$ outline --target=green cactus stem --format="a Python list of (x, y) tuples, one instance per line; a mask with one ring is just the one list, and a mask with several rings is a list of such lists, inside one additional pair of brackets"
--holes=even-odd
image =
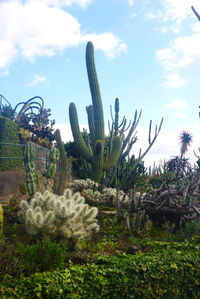
[(77, 113), (75, 104), (73, 103), (70, 104), (69, 109), (70, 122), (73, 136), (76, 144), (81, 154), (85, 160), (91, 163), (92, 169), (91, 175), (91, 179), (99, 183), (101, 181), (104, 169), (112, 168), (117, 162), (119, 158), (121, 149), (121, 140), (119, 136), (114, 137), (113, 142), (113, 150), (111, 150), (106, 160), (105, 157), (105, 144), (104, 121), (103, 108), (99, 86), (95, 65), (94, 56), (94, 50), (92, 42), (88, 42), (86, 49), (86, 61), (87, 71), (88, 77), (92, 100), (92, 104), (86, 108), (88, 117), (89, 128), (90, 132), (91, 143), (91, 147), (85, 142), (80, 131)]
[(4, 236), (3, 235), (3, 218), (4, 220), (3, 213), (3, 209), (1, 203), (0, 206), (0, 237)]
[(59, 158), (59, 151), (56, 147), (52, 148), (50, 153), (49, 156), (49, 162), (47, 168), (43, 173), (44, 176), (48, 179), (53, 178), (56, 173), (57, 166), (57, 162)]
[(24, 165), (26, 173), (26, 179), (27, 189), (30, 196), (32, 196), (36, 193), (37, 189), (37, 177), (35, 163), (34, 161), (36, 157), (36, 150), (35, 146), (32, 142), (28, 142), (26, 148), (24, 152)]
[(60, 133), (60, 130), (57, 129), (54, 134), (55, 140), (56, 140), (58, 149), (60, 154), (61, 166), (61, 170), (58, 184), (57, 191), (56, 191), (58, 195), (62, 195), (64, 191), (66, 179), (67, 177), (67, 160), (66, 155), (63, 144)]

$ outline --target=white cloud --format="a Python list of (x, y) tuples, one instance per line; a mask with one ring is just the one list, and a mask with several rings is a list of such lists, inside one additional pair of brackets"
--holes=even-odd
[[(154, 12), (153, 16), (162, 21), (162, 26), (160, 30), (162, 33), (165, 32), (172, 31), (177, 34), (178, 32), (180, 36), (173, 39), (170, 43), (168, 47), (156, 51), (156, 57), (159, 63), (162, 65), (166, 79), (163, 85), (169, 87), (178, 87), (182, 86), (186, 83), (185, 79), (181, 78), (179, 73), (181, 69), (190, 65), (191, 63), (200, 59), (200, 49), (199, 45), (200, 35), (200, 28), (197, 18), (196, 21), (197, 24), (193, 25), (192, 27), (188, 25), (188, 28), (191, 29), (191, 33), (187, 35), (181, 35), (180, 33), (182, 29), (182, 20), (193, 20), (195, 23), (195, 18), (196, 18), (191, 9), (192, 4), (200, 13), (200, 1), (196, 0), (190, 1), (192, 0), (161, 0), (161, 8), (158, 13)], [(168, 31), (165, 25), (163, 28), (163, 22), (167, 24)], [(151, 20), (151, 11), (149, 14)]]
[(35, 74), (34, 77), (34, 78), (31, 82), (27, 83), (27, 86), (30, 87), (38, 85), (40, 83), (47, 81), (46, 77)]
[(174, 118), (186, 118), (187, 117), (186, 114), (182, 113), (183, 112), (176, 111), (173, 115)]
[(87, 34), (81, 39), (85, 42), (88, 41), (92, 41), (94, 45), (95, 48), (101, 50), (105, 52), (106, 56), (113, 58), (122, 53), (127, 51), (127, 47), (125, 43), (122, 43), (120, 39), (112, 33), (104, 33), (99, 35), (97, 34)]
[(29, 2), (32, 1), (41, 1), (47, 4), (48, 5), (61, 7), (70, 6), (74, 4), (75, 4), (83, 8), (84, 8), (92, 2), (94, 0), (28, 0)]
[(128, 2), (129, 6), (133, 6), (135, 1), (136, 0), (128, 0)]
[[(53, 56), (67, 48), (77, 46), (84, 42), (89, 38), (92, 38), (99, 49), (103, 51), (109, 57), (114, 57), (122, 52), (126, 51), (126, 46), (117, 36), (112, 33), (84, 34), (81, 29), (81, 26), (77, 19), (67, 12), (58, 7), (48, 6), (47, 4), (48, 0), (43, 1), (39, 0), (31, 0), (25, 2), (21, 0), (12, 0), (0, 2), (0, 17), (1, 21), (0, 32), (0, 68), (3, 72), (15, 60), (19, 57), (22, 57), (28, 60), (33, 60), (39, 56)], [(81, 5), (86, 4), (92, 1), (74, 1), (70, 0), (66, 1), (58, 1), (70, 4), (76, 3)]]
[(164, 82), (162, 84), (163, 86), (168, 87), (177, 88), (182, 86), (186, 84), (186, 83), (185, 79), (181, 78), (179, 74), (175, 73), (170, 73), (165, 76), (166, 77)]
[(181, 110), (186, 108), (187, 107), (187, 103), (185, 101), (173, 99), (171, 103), (165, 105), (166, 110), (167, 109), (170, 109)]

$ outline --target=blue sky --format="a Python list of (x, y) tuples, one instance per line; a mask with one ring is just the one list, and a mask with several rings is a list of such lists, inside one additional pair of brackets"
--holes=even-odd
[(85, 64), (85, 47), (88, 40), (93, 42), (95, 49), (95, 57), (103, 101), (106, 123), (110, 116), (109, 109), (117, 96), (120, 100), (120, 108), (121, 118), (124, 114), (128, 119), (132, 119), (136, 108), (143, 111), (138, 130), (138, 142), (132, 150), (137, 155), (140, 146), (144, 150), (147, 143), (149, 122), (151, 118), (154, 124), (159, 124), (161, 117), (165, 117), (162, 130), (154, 146), (145, 159), (147, 164), (168, 158), (179, 153), (178, 133), (182, 130), (187, 130), (193, 134), (193, 143), (187, 155), (194, 162), (193, 149), (198, 153), (200, 129), (200, 120), (198, 116), (200, 102), (199, 95), (200, 39), (200, 23), (191, 10), (191, 4), (200, 12), (200, 0), (51, 0), (5, 0), (0, 2), (0, 93), (14, 105), (20, 101), (24, 101), (36, 95), (40, 96), (44, 99), (46, 108), (51, 108), (53, 118), (60, 129), (64, 140), (71, 138), (68, 113), (68, 108), (71, 101), (76, 103), (81, 125), (88, 124), (85, 109), (91, 102)]

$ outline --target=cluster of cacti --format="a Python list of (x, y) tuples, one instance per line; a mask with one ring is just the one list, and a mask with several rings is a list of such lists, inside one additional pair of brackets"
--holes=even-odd
[(65, 187), (65, 184), (67, 176), (67, 160), (65, 151), (63, 143), (61, 137), (60, 132), (61, 131), (57, 129), (54, 134), (55, 139), (57, 143), (57, 145), (59, 152), (60, 156), (61, 164), (60, 178), (59, 179), (57, 188), (56, 193), (60, 195), (62, 195), (64, 191)]
[(3, 233), (3, 219), (4, 221), (3, 214), (3, 208), (1, 204), (0, 205), (0, 237), (2, 237)]
[(28, 142), (24, 152), (24, 163), (26, 174), (26, 179), (27, 189), (30, 196), (32, 196), (36, 193), (37, 189), (37, 178), (35, 162), (34, 161), (36, 157), (36, 150), (35, 146), (32, 142)]
[(32, 235), (41, 235), (45, 238), (51, 238), (60, 237), (64, 240), (72, 239), (75, 240), (90, 237), (93, 232), (97, 232), (99, 228), (96, 217), (99, 210), (95, 207), (91, 207), (85, 203), (85, 199), (78, 192), (73, 194), (70, 189), (66, 189), (63, 195), (60, 196), (47, 191), (43, 193), (37, 192), (30, 202), (22, 201), (20, 205), (21, 210), (18, 215), (25, 224), (27, 232)]
[(131, 214), (125, 213), (125, 218), (127, 227), (131, 233), (139, 235), (143, 233), (148, 230), (149, 224), (150, 223), (149, 216), (145, 214), (145, 210), (138, 210), (138, 211)]
[(121, 153), (117, 163), (112, 169), (107, 171), (105, 180), (105, 184), (111, 187), (116, 187), (120, 189), (127, 190), (134, 187), (137, 177), (145, 173), (145, 168), (142, 161), (144, 157), (148, 152), (154, 143), (161, 129), (163, 120), (162, 118), (158, 129), (156, 125), (155, 132), (153, 138), (151, 138), (152, 122), (150, 120), (149, 129), (149, 133), (148, 140), (149, 144), (146, 150), (142, 153), (140, 148), (139, 156), (137, 158), (132, 154), (130, 153), (133, 146), (137, 139), (135, 131), (139, 122), (141, 115), (141, 110), (138, 116), (137, 109), (135, 112), (133, 121), (127, 125), (127, 121), (124, 116), (120, 125), (119, 122), (119, 99), (115, 99), (115, 118), (112, 114), (112, 108), (111, 111), (112, 125), (109, 124), (109, 135), (107, 139), (107, 152), (111, 152), (112, 144), (113, 137), (117, 135), (121, 136), (122, 142)]
[(103, 176), (103, 171), (112, 168), (116, 163), (120, 155), (121, 149), (121, 140), (119, 136), (115, 136), (112, 141), (112, 149), (105, 160), (105, 143), (104, 122), (103, 109), (101, 97), (95, 65), (94, 58), (94, 53), (93, 44), (89, 41), (86, 48), (86, 63), (89, 82), (92, 99), (93, 104), (86, 108), (88, 116), (88, 121), (90, 133), (91, 144), (84, 140), (79, 128), (78, 118), (75, 104), (71, 102), (69, 109), (70, 122), (73, 136), (76, 144), (80, 152), (84, 159), (88, 161), (91, 165), (91, 177), (95, 182), (100, 182)]
[(78, 179), (80, 180), (75, 180), (70, 184), (70, 188), (71, 187), (76, 191), (82, 192), (80, 191), (88, 189), (94, 190), (97, 190), (99, 186), (99, 184), (95, 182), (90, 179), (82, 180), (84, 179)]
[(145, 193), (135, 192), (132, 188), (129, 193), (129, 195), (128, 204), (126, 208), (126, 213), (125, 211), (124, 216), (125, 222), (127, 227), (131, 233), (139, 235), (143, 233), (149, 229), (150, 223), (149, 217), (146, 213), (145, 209), (143, 209), (142, 202), (143, 197), (144, 199)]
[(44, 176), (49, 179), (53, 177), (56, 173), (57, 166), (57, 162), (59, 158), (59, 150), (57, 148), (53, 147), (50, 152), (49, 157), (49, 162), (47, 168), (43, 173)]
[(85, 179), (87, 180), (75, 180), (69, 185), (76, 191), (80, 191), (83, 196), (90, 197), (90, 198), (99, 202), (108, 202), (112, 201), (114, 203), (118, 200), (125, 202), (129, 201), (128, 200), (128, 196), (121, 190), (117, 190), (116, 188), (106, 188), (108, 187), (101, 188), (101, 186), (97, 183), (89, 179)]
[(125, 203), (126, 202), (128, 202), (128, 196), (122, 191), (124, 190), (118, 190), (115, 188), (103, 188), (102, 191), (102, 199), (105, 200), (109, 198), (113, 198), (113, 201), (116, 202), (117, 200), (122, 201)]

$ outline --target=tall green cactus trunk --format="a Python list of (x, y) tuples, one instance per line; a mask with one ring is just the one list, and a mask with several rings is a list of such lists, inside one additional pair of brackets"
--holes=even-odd
[(54, 134), (55, 139), (57, 143), (57, 145), (59, 152), (61, 163), (61, 171), (58, 183), (58, 186), (56, 192), (58, 195), (62, 195), (64, 191), (65, 187), (65, 184), (67, 176), (67, 161), (66, 154), (65, 152), (63, 143), (61, 138), (60, 131), (61, 130), (57, 129)]
[(37, 178), (35, 162), (34, 161), (36, 157), (36, 150), (35, 146), (32, 142), (28, 142), (26, 148), (24, 152), (24, 163), (26, 174), (26, 179), (27, 189), (30, 196), (32, 196), (36, 193), (37, 189)]
[(3, 209), (1, 203), (0, 205), (0, 237), (4, 236), (3, 235)]
[(73, 103), (70, 104), (69, 109), (70, 122), (73, 136), (76, 144), (80, 152), (84, 159), (91, 163), (92, 169), (91, 178), (95, 181), (99, 183), (101, 181), (103, 174), (103, 170), (111, 168), (116, 164), (120, 155), (121, 147), (121, 141), (119, 136), (116, 136), (113, 140), (113, 149), (110, 153), (106, 161), (104, 155), (105, 142), (104, 123), (103, 107), (101, 97), (97, 75), (95, 66), (94, 55), (94, 50), (92, 42), (88, 42), (86, 49), (86, 63), (89, 83), (92, 99), (92, 105), (86, 108), (88, 116), (88, 120), (90, 132), (91, 143), (91, 147), (86, 144), (83, 138), (79, 128), (78, 118), (75, 104)]

